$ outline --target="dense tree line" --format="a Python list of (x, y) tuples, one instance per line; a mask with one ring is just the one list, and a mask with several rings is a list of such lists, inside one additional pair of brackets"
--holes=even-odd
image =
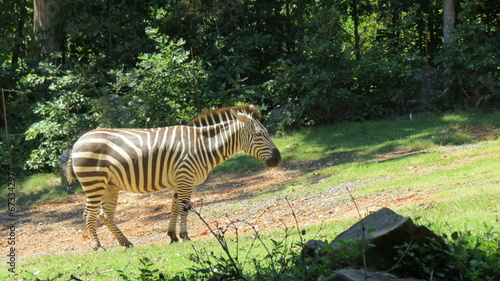
[[(53, 169), (61, 152), (83, 132), (96, 127), (150, 127), (184, 123), (203, 108), (248, 103), (259, 106), (277, 131), (304, 125), (323, 124), (345, 120), (361, 120), (419, 112), (464, 109), (493, 108), (500, 99), (500, 5), (497, 0), (445, 1), (343, 0), (237, 0), (152, 0), (94, 1), (72, 0), (8, 0), (0, 2), (0, 84), (5, 98), (11, 151), (16, 163), (25, 163), (24, 168), (38, 171)], [(8, 163), (5, 133), (1, 140), (3, 165)]]

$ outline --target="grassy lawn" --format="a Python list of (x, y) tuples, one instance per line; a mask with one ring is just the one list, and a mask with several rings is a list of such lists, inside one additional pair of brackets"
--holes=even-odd
[[(329, 189), (353, 183), (352, 194), (353, 198), (360, 198), (373, 194), (395, 193), (407, 190), (429, 194), (426, 204), (409, 205), (397, 210), (400, 214), (414, 218), (418, 224), (426, 225), (439, 234), (457, 231), (469, 231), (477, 235), (496, 233), (498, 238), (500, 215), (500, 112), (485, 114), (454, 114), (438, 117), (417, 115), (413, 120), (400, 119), (354, 123), (346, 123), (325, 127), (309, 127), (276, 138), (275, 142), (282, 152), (284, 167), (301, 171), (299, 176), (285, 186), (281, 186), (275, 191), (261, 196), (298, 196), (312, 192), (321, 193)], [(120, 272), (132, 278), (139, 276), (143, 268), (158, 269), (168, 278), (182, 275), (190, 268), (196, 267), (195, 259), (202, 258), (225, 256), (215, 238), (171, 245), (157, 245), (126, 250), (116, 249), (105, 252), (91, 252), (81, 255), (48, 256), (40, 259), (28, 259), (18, 263), (18, 275), (8, 275), (5, 262), (0, 265), (0, 279), (5, 280), (67, 279), (72, 274), (84, 280), (121, 280)], [(305, 227), (305, 235), (299, 235), (296, 230), (265, 232), (260, 233), (261, 241), (251, 234), (227, 238), (230, 248), (242, 263), (249, 263), (255, 258), (266, 256), (274, 245), (292, 245), (298, 241), (318, 238), (330, 240), (354, 223), (356, 217), (321, 225)], [(25, 204), (36, 204), (37, 200), (47, 200), (51, 198), (64, 196), (65, 192), (54, 175), (36, 175), (23, 182), (19, 196)], [(237, 155), (215, 169), (214, 173), (227, 173), (254, 167), (258, 161), (245, 155)], [(145, 257), (154, 264), (147, 268), (138, 261)], [(347, 198), (334, 198), (341, 201)]]

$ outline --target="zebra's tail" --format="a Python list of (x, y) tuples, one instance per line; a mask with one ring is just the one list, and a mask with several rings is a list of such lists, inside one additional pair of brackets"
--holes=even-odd
[(66, 172), (66, 178), (69, 183), (71, 183), (75, 181), (77, 179), (75, 174), (73, 170), (72, 163), (72, 157), (70, 153), (70, 155), (67, 163)]

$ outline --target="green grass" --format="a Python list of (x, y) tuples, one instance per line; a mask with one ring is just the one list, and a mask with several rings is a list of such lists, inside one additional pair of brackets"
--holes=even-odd
[[(299, 176), (254, 199), (259, 200), (268, 196), (294, 196), (314, 192), (320, 193), (340, 185), (355, 182), (352, 194), (356, 199), (376, 193), (409, 190), (429, 193), (428, 201), (418, 205), (405, 207), (397, 211), (401, 214), (410, 216), (438, 233), (451, 233), (457, 230), (471, 231), (479, 235), (494, 227), (497, 233), (500, 219), (500, 112), (486, 114), (453, 114), (440, 117), (425, 116), (411, 120), (401, 119), (339, 124), (326, 127), (309, 127), (280, 137), (274, 140), (282, 152), (284, 168), (300, 171)], [(190, 258), (196, 252), (192, 249), (207, 249), (206, 253), (222, 256), (222, 251), (214, 239), (186, 243), (137, 247), (126, 251), (119, 248), (97, 253), (90, 252), (80, 255), (49, 256), (39, 259), (30, 259), (17, 263), (22, 274), (15, 276), (8, 275), (13, 281), (24, 278), (35, 281), (34, 274), (41, 279), (50, 279), (60, 276), (66, 281), (72, 273), (85, 280), (119, 280), (119, 270), (132, 277), (139, 275), (141, 266), (139, 258), (146, 257), (154, 262), (154, 266), (170, 278), (196, 266)], [(21, 196), (26, 198), (24, 202), (34, 204), (39, 200), (47, 200), (67, 195), (65, 188), (57, 184), (55, 175), (36, 175), (21, 183)], [(322, 238), (330, 240), (354, 223), (357, 217), (317, 226), (307, 227), (304, 239)], [(243, 154), (238, 154), (217, 168), (214, 173), (234, 173), (249, 169), (259, 169), (262, 165), (259, 161)], [(260, 257), (266, 254), (265, 246), (251, 244), (255, 242), (253, 235), (245, 235), (236, 241), (234, 236), (228, 240), (240, 249), (252, 249), (252, 255)], [(283, 231), (263, 232), (267, 244), (284, 236)], [(6, 264), (1, 263), (0, 279), (6, 280)], [(298, 234), (293, 234), (290, 238), (298, 239)]]
[[(77, 184), (72, 184), (69, 191), (66, 184), (61, 183), (61, 178), (54, 174), (35, 174), (27, 178), (16, 180), (16, 202), (19, 204), (35, 204), (40, 201), (45, 201), (59, 198), (63, 198), (74, 192), (77, 193), (82, 191)], [(7, 197), (8, 189), (2, 188), (0, 195), (3, 199)]]
[[(207, 239), (193, 242), (185, 242), (174, 244), (154, 245), (143, 247), (139, 246), (129, 249), (124, 249), (117, 247), (104, 252), (89, 252), (78, 255), (45, 256), (39, 259), (30, 259), (18, 262), (17, 266), (22, 270), (15, 276), (10, 276), (10, 279), (5, 275), (6, 267), (2, 265), (0, 274), (1, 280), (36, 280), (36, 278), (43, 280), (51, 280), (57, 278), (67, 280), (72, 274), (84, 280), (120, 280), (120, 272), (132, 278), (138, 277), (143, 266), (138, 260), (145, 257), (154, 262), (154, 268), (159, 268), (166, 277), (182, 276), (191, 268), (196, 268), (197, 264), (193, 260), (193, 256), (200, 254), (202, 258), (208, 258), (212, 256), (225, 256), (215, 239)], [(246, 269), (251, 270), (250, 261), (255, 258), (263, 258), (267, 253), (263, 245), (271, 249), (273, 245), (273, 240), (284, 241), (286, 245), (291, 247), (300, 239), (296, 229), (289, 229), (289, 234), (285, 234), (284, 230), (270, 232), (262, 236), (262, 242), (257, 241), (254, 235), (249, 234), (226, 237), (233, 255), (238, 255), (240, 260), (249, 264)], [(349, 220), (341, 223), (303, 228), (307, 231), (303, 236), (303, 240), (316, 239), (325, 237), (325, 233), (340, 233), (352, 224), (355, 220)]]
[(446, 228), (451, 228), (465, 230), (470, 230), (481, 231), (482, 225), (493, 226), (498, 226), (500, 219), (500, 199), (499, 184), (494, 185), (485, 185), (474, 188), (458, 188), (445, 190), (436, 193), (429, 197), (429, 201), (422, 205), (409, 207), (404, 210), (404, 213), (413, 217), (418, 217), (425, 218), (426, 224), (431, 224), (436, 225), (440, 223), (447, 226), (445, 228), (438, 227), (437, 231), (449, 230)]
[(23, 261), (18, 265), (24, 272), (20, 275), (30, 280), (36, 277), (42, 279), (49, 279), (61, 276), (69, 277), (72, 274), (86, 280), (117, 280), (121, 271), (131, 276), (138, 275), (140, 266), (138, 259), (144, 257), (148, 257), (158, 265), (162, 267), (162, 271), (170, 275), (174, 275), (177, 268), (170, 265), (183, 265), (188, 266), (192, 264), (187, 254), (190, 247), (189, 243), (184, 243), (165, 246), (161, 246), (137, 247), (126, 250), (118, 248), (104, 252), (90, 252), (80, 255), (47, 256), (40, 259)]

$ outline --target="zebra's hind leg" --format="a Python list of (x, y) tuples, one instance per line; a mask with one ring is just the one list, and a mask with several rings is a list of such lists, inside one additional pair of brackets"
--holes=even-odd
[(104, 187), (100, 188), (94, 188), (90, 190), (86, 190), (84, 186), (85, 192), (87, 196), (87, 200), (85, 210), (83, 216), (84, 221), (85, 219), (86, 226), (89, 232), (90, 236), (94, 243), (93, 249), (97, 251), (98, 250), (105, 250), (101, 245), (97, 235), (96, 228), (96, 219), (98, 215), (100, 204), (104, 194)]
[(124, 235), (117, 226), (115, 222), (115, 214), (119, 192), (119, 187), (112, 185), (107, 185), (106, 192), (102, 201), (101, 207), (103, 212), (103, 220), (105, 224), (108, 228), (113, 234), (116, 238), (121, 246), (124, 246), (128, 248), (134, 246)]

